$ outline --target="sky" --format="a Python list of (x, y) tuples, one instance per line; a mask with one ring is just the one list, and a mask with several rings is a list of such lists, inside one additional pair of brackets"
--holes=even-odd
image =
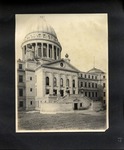
[(25, 37), (28, 33), (32, 32), (32, 26), (36, 26), (38, 18), (41, 16), (45, 17), (46, 22), (51, 25), (54, 29), (57, 35), (57, 37), (62, 47), (61, 57), (64, 58), (66, 53), (69, 55), (70, 63), (74, 66), (81, 71), (85, 71), (84, 72), (89, 70), (95, 66), (97, 68), (102, 70), (106, 72), (108, 71), (108, 21), (107, 14), (103, 13), (103, 14), (96, 13), (98, 14), (24, 14), (20, 14), (16, 15), (16, 20), (15, 45), (16, 59), (22, 58), (22, 52), (21, 45)]

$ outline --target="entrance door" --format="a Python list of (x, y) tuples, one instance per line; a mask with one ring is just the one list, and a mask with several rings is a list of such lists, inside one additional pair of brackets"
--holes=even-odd
[(78, 103), (74, 103), (74, 110), (78, 110)]
[(62, 90), (60, 90), (60, 94), (63, 98), (64, 95), (64, 91)]

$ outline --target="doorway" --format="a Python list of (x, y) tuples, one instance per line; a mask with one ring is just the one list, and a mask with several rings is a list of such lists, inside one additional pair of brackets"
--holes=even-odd
[(74, 110), (78, 110), (78, 103), (74, 103)]
[(64, 91), (62, 90), (60, 90), (60, 94), (63, 98), (64, 95)]

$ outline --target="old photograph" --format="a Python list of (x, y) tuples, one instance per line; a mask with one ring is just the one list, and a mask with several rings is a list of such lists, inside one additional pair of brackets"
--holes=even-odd
[(105, 132), (109, 127), (109, 84), (108, 80), (109, 76), (108, 71), (108, 15), (104, 13), (88, 14), (17, 14), (15, 17), (15, 65), (16, 63), (15, 72), (16, 80), (15, 89), (16, 89), (15, 93), (16, 97), (15, 101), (16, 105), (16, 120), (16, 132)]

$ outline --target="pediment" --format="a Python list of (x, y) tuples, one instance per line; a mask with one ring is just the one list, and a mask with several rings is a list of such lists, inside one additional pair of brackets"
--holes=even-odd
[(72, 65), (71, 66), (70, 62), (68, 62), (63, 59), (56, 61), (44, 64), (41, 66), (48, 68), (54, 69), (65, 70), (66, 72), (66, 70), (75, 72), (79, 72), (79, 70)]

